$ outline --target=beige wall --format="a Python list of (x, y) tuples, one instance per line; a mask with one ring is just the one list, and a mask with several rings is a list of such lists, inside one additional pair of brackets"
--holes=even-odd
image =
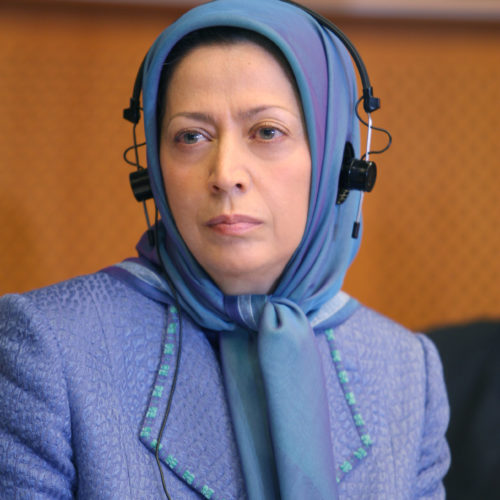
[[(364, 14), (369, 13), (374, 15), (397, 16), (421, 16), (454, 18), (452, 17), (485, 18), (500, 17), (500, 5), (497, 0), (301, 0), (299, 3), (327, 14), (351, 13)], [(189, 8), (200, 3), (200, 0), (50, 0), (51, 3), (68, 4), (77, 4), (123, 5), (176, 7)], [(20, 2), (26, 2), (33, 3), (38, 1), (47, 4), (49, 0), (16, 0)]]
[[(364, 302), (414, 329), (484, 316), (500, 316), (500, 206), (497, 184), (499, 165), (497, 150), (500, 76), (500, 31), (498, 22), (437, 21), (358, 18), (344, 15), (335, 19), (355, 43), (365, 59), (376, 94), (382, 98), (382, 109), (373, 115), (374, 123), (390, 128), (395, 140), (390, 151), (377, 159), (380, 175), (375, 191), (365, 198), (365, 231), (361, 251), (347, 277), (346, 289)], [(100, 268), (133, 254), (136, 240), (145, 227), (141, 206), (134, 201), (128, 187), (128, 168), (121, 159), (122, 150), (131, 143), (131, 128), (120, 116), (128, 101), (138, 66), (154, 37), (183, 10), (178, 8), (143, 8), (90, 5), (76, 7), (67, 2), (4, 2), (0, 4), (0, 93), (3, 118), (0, 122), (0, 293), (26, 290)]]

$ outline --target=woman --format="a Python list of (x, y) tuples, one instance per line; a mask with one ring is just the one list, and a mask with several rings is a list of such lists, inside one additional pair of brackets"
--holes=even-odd
[(364, 307), (340, 291), (343, 278), (358, 249), (358, 240), (351, 237), (360, 195), (352, 190), (342, 204), (335, 204), (345, 143), (358, 144), (355, 77), (348, 53), (340, 41), (300, 8), (277, 0), (220, 0), (193, 9), (161, 34), (149, 52), (144, 65), (143, 97), (149, 176), (160, 217), (152, 239), (144, 236), (138, 244), (139, 256), (95, 274), (1, 301), (0, 491), (2, 498), (194, 498), (228, 499), (443, 498), (442, 479), (450, 460), (445, 438), (448, 410), (439, 359), (432, 344)]

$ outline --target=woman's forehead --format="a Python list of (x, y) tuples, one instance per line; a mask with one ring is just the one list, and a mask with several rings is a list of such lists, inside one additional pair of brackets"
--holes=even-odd
[(166, 101), (162, 129), (167, 128), (170, 123), (178, 120), (202, 123), (212, 126), (220, 125), (230, 118), (233, 123), (248, 124), (265, 116), (288, 121), (293, 120), (303, 122), (301, 107), (293, 86), (287, 76), (273, 56), (257, 45), (250, 43), (231, 45), (212, 45), (199, 47), (188, 53), (175, 70), (166, 91)]
[(273, 55), (260, 46), (252, 42), (242, 42), (231, 44), (214, 44), (199, 46), (187, 53), (177, 65), (171, 76), (170, 85), (181, 79), (205, 94), (215, 90), (217, 85), (222, 85), (227, 87), (229, 91), (236, 89), (244, 84), (258, 86), (263, 90), (273, 91), (275, 86), (280, 86), (282, 90), (292, 88), (293, 84), (288, 75)]

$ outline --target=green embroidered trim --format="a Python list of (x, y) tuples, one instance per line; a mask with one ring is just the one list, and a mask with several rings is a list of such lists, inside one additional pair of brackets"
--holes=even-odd
[(343, 472), (346, 473), (351, 471), (352, 470), (352, 466), (350, 462), (346, 460), (346, 461), (343, 462), (340, 467)]
[(357, 451), (354, 452), (354, 456), (360, 460), (366, 457), (367, 455), (367, 453), (365, 449), (360, 447)]
[(158, 408), (156, 407), (150, 407), (146, 415), (147, 418), (152, 418), (156, 417), (157, 412)]
[(214, 493), (214, 490), (205, 485), (202, 488), (201, 492), (204, 497), (208, 499), (210, 499)]
[(359, 427), (365, 425), (364, 421), (362, 417), (359, 413), (358, 413), (354, 415), (354, 417), (355, 425)]
[[(155, 450), (156, 450), (157, 443), (157, 439), (153, 439), (151, 442), (150, 446)], [(160, 443), (159, 447), (158, 447), (160, 451), (163, 447), (163, 444)]]
[(365, 426), (365, 422), (357, 406), (355, 395), (350, 386), (350, 378), (342, 363), (342, 357), (337, 345), (335, 335), (333, 329), (328, 329), (324, 332), (329, 345), (332, 362), (337, 374), (345, 398), (352, 415), (361, 442), (364, 446), (360, 447), (355, 451), (339, 466), (339, 470), (336, 476), (336, 481), (340, 482), (342, 478), (352, 470), (355, 465), (367, 457), (369, 449), (373, 444), (371, 437), (366, 431)]
[(340, 363), (342, 360), (339, 351), (336, 349), (335, 349), (331, 351), (332, 360), (336, 363)]
[(325, 331), (325, 334), (328, 340), (335, 340), (333, 329), (329, 329)]
[(151, 431), (151, 427), (143, 427), (140, 434), (140, 437), (146, 438), (150, 437)]
[(169, 371), (170, 367), (168, 364), (165, 364), (161, 366), (158, 373), (159, 373), (160, 376), (168, 376)]
[[(140, 433), (140, 437), (144, 444), (150, 448), (152, 452), (156, 452), (157, 438), (161, 424), (161, 420), (167, 403), (168, 392), (172, 383), (173, 371), (171, 368), (175, 362), (176, 351), (178, 344), (179, 320), (177, 313), (177, 309), (173, 306), (169, 306), (168, 311), (169, 315), (167, 319), (166, 337), (163, 344), (163, 349), (162, 356), (156, 382), (153, 388), (152, 396), (154, 403), (147, 410)], [(216, 496), (214, 490), (207, 485), (196, 481), (195, 474), (188, 469), (184, 469), (186, 464), (179, 465), (179, 459), (167, 453), (161, 442), (158, 447), (160, 457), (167, 466), (177, 474), (188, 484), (202, 495), (205, 499), (210, 499)]]
[(170, 343), (166, 343), (164, 347), (164, 354), (173, 354), (174, 350), (174, 344)]
[(354, 394), (351, 392), (349, 392), (345, 394), (345, 397), (349, 405), (354, 405), (356, 402)]
[(191, 486), (195, 478), (194, 474), (193, 474), (188, 470), (186, 470), (183, 475), (182, 478)]
[(367, 446), (371, 446), (373, 443), (373, 442), (369, 434), (363, 434), (361, 437), (362, 442)]
[(154, 397), (161, 398), (162, 396), (163, 391), (164, 387), (159, 385), (156, 385), (154, 388), (152, 396)]
[(168, 466), (172, 469), (173, 469), (177, 466), (178, 462), (179, 461), (172, 456), (173, 455), (168, 455), (166, 459), (166, 462)]
[(344, 370), (342, 370), (338, 372), (339, 379), (342, 384), (348, 383), (349, 382), (349, 378), (347, 372)]

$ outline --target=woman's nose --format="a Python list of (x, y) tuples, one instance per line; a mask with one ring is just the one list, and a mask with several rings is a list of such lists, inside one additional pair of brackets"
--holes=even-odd
[(211, 167), (209, 178), (209, 185), (210, 191), (214, 194), (228, 194), (232, 195), (246, 192), (248, 190), (250, 183), (249, 173), (245, 167), (246, 156), (242, 145), (238, 144), (238, 140), (230, 137), (219, 142)]

